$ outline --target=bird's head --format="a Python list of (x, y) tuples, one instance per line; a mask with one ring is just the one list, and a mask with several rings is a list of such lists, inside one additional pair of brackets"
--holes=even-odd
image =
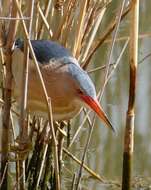
[(88, 75), (87, 72), (83, 71), (80, 67), (80, 66), (74, 64), (70, 64), (69, 67), (69, 71), (76, 84), (75, 86), (76, 90), (76, 97), (81, 101), (95, 112), (98, 116), (105, 124), (106, 126), (110, 128), (114, 131), (115, 131), (112, 125), (102, 108), (98, 101), (97, 97), (96, 96), (96, 91), (94, 85), (92, 81)]

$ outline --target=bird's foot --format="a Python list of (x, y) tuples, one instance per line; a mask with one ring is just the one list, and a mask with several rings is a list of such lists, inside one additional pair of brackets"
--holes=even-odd
[(24, 137), (18, 136), (15, 141), (15, 145), (11, 146), (10, 148), (11, 152), (12, 152), (16, 153), (18, 158), (16, 159), (21, 160), (25, 160), (27, 157), (30, 151), (31, 149), (32, 151), (32, 145), (31, 141), (28, 136), (22, 136)]

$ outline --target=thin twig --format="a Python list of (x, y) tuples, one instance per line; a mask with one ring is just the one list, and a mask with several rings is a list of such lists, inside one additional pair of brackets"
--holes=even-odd
[(151, 53), (149, 53), (141, 59), (138, 63), (139, 64), (143, 63), (144, 61), (150, 57), (151, 57)]
[(0, 17), (0, 20), (30, 20), (30, 17), (26, 17), (20, 18), (16, 17), (12, 18), (14, 17)]
[[(104, 88), (105, 88), (109, 80), (117, 67), (125, 51), (125, 49), (126, 49), (129, 42), (129, 40), (128, 38), (124, 45), (120, 54), (115, 63), (116, 64), (114, 64), (112, 69), (108, 75), (108, 76), (105, 81), (104, 84)], [(101, 100), (104, 90), (103, 93), (101, 89), (100, 88), (98, 95), (99, 94)]]
[(1, 189), (3, 182), (4, 181), (7, 170), (8, 166), (8, 162), (7, 162), (4, 169), (0, 182), (0, 189)]
[(109, 54), (109, 58), (107, 63), (106, 70), (105, 74), (104, 83), (102, 87), (100, 98), (102, 98), (105, 88), (106, 84), (106, 81), (108, 77), (109, 72), (109, 68), (111, 63), (112, 58), (113, 50), (115, 43), (119, 28), (122, 15), (124, 9), (125, 1), (126, 0), (123, 0), (120, 7), (119, 12), (117, 16), (117, 19), (115, 29), (113, 36), (113, 38)]
[(40, 170), (38, 176), (37, 182), (35, 186), (37, 189), (38, 189), (41, 177), (42, 176), (42, 172), (43, 170), (46, 157), (47, 150), (48, 148), (48, 144), (46, 144), (44, 148), (44, 151), (41, 164)]
[(74, 173), (72, 182), (71, 189), (72, 190), (74, 190), (75, 185), (76, 181), (76, 174)]
[[(102, 178), (99, 174), (98, 174), (93, 171), (87, 166), (84, 164), (83, 163), (83, 168), (91, 175), (95, 178), (102, 182), (104, 182), (103, 176)], [(65, 153), (70, 157), (77, 163), (80, 165), (81, 165), (81, 161), (78, 159), (66, 149), (64, 147), (63, 150), (64, 154)]]
[[(93, 69), (86, 71), (90, 74), (97, 71), (104, 70), (106, 67), (106, 65), (102, 65), (104, 66), (100, 66)], [(114, 66), (114, 63), (112, 63), (111, 62), (110, 67)]]
[(79, 185), (81, 180), (83, 167), (85, 160), (85, 158), (89, 145), (92, 134), (92, 133), (94, 126), (95, 125), (93, 125), (95, 121), (96, 115), (93, 117), (92, 126), (91, 124), (89, 132), (86, 143), (82, 157), (82, 159), (80, 167), (78, 174), (76, 185), (76, 188), (74, 189), (78, 190), (79, 189)]
[[(150, 38), (151, 37), (151, 33), (149, 32), (150, 33), (145, 33), (139, 34), (138, 39)], [(128, 37), (129, 39), (129, 35), (125, 35), (127, 36), (120, 36), (116, 38), (116, 42), (120, 42), (125, 41)], [(104, 43), (109, 43), (113, 41), (111, 40), (113, 39), (109, 38), (105, 40)]]
[(79, 126), (72, 139), (68, 147), (68, 149), (72, 146), (75, 140), (79, 134), (79, 133), (83, 127), (85, 122), (89, 120), (89, 115), (91, 111), (88, 111), (85, 115), (84, 119), (83, 119), (81, 124)]

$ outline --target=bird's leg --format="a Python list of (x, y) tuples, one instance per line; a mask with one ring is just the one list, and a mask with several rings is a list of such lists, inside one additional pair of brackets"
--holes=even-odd
[(70, 121), (68, 121), (67, 126), (67, 148), (70, 144), (71, 134), (70, 135), (71, 130), (71, 126)]
[[(58, 140), (58, 151), (59, 165), (59, 170), (61, 173), (61, 170), (63, 162), (62, 155), (62, 151), (64, 139), (64, 134), (60, 131), (58, 129), (57, 133), (58, 131), (58, 136), (57, 134)], [(66, 123), (62, 122), (60, 124), (60, 130), (62, 130), (64, 128), (65, 124)]]
[(27, 157), (29, 152), (32, 148), (32, 144), (30, 139), (28, 135), (28, 122), (25, 120), (23, 123), (24, 127), (23, 125), (22, 128), (21, 132), (18, 137), (17, 137), (15, 141), (15, 145), (14, 145), (10, 147), (11, 151), (16, 153), (18, 155), (18, 159), (21, 160), (27, 159), (25, 158)]

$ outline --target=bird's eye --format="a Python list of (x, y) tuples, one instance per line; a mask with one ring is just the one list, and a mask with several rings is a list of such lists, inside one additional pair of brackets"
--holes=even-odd
[(81, 89), (77, 89), (78, 94), (83, 94), (82, 90)]

